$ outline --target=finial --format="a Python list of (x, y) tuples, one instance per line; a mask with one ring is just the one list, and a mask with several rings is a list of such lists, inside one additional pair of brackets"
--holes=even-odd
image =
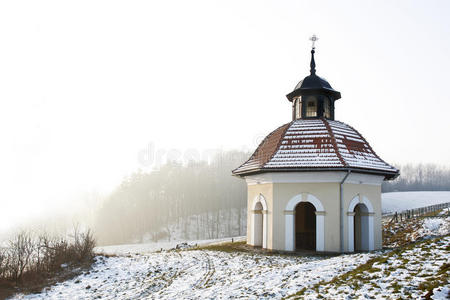
[(316, 49), (315, 48), (315, 42), (319, 39), (314, 33), (310, 38), (309, 40), (313, 41), (312, 42), (312, 50)]
[(311, 69), (310, 71), (311, 75), (315, 75), (316, 70), (315, 69), (315, 62), (314, 58), (315, 48), (315, 43), (318, 39), (319, 38), (315, 35), (313, 35), (310, 39), (312, 42), (311, 58), (311, 62), (310, 65)]

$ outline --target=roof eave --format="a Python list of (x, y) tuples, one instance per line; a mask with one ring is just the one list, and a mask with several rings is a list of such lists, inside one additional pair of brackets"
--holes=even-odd
[(232, 172), (233, 176), (242, 178), (246, 176), (255, 175), (263, 173), (280, 172), (305, 172), (318, 171), (322, 172), (329, 171), (351, 171), (357, 173), (376, 175), (381, 175), (385, 177), (384, 180), (391, 180), (396, 179), (399, 175), (399, 170), (391, 172), (379, 170), (350, 167), (328, 168), (324, 168), (318, 167), (316, 168), (278, 168), (274, 169), (268, 168), (260, 168), (251, 170), (241, 171), (241, 172), (234, 170)]

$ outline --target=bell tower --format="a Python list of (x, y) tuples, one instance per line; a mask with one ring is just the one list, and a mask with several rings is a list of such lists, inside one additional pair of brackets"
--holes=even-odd
[(304, 119), (325, 118), (330, 120), (334, 120), (334, 102), (342, 97), (339, 91), (334, 90), (326, 80), (316, 75), (316, 66), (314, 57), (315, 51), (315, 43), (318, 39), (314, 34), (310, 39), (312, 42), (310, 69), (310, 75), (306, 77), (297, 84), (292, 92), (285, 96), (292, 104), (292, 116), (293, 120), (300, 119)]

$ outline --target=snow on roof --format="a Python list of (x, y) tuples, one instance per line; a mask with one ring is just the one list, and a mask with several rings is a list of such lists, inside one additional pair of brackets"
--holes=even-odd
[(267, 136), (258, 147), (249, 160), (233, 171), (234, 175), (244, 175), (257, 172), (267, 172), (280, 170), (325, 169), (335, 168), (344, 169), (359, 169), (366, 172), (373, 172), (384, 174), (388, 180), (398, 175), (398, 170), (388, 164), (378, 157), (364, 138), (352, 127), (342, 122), (329, 120), (324, 119), (301, 119), (295, 120), (278, 128)]

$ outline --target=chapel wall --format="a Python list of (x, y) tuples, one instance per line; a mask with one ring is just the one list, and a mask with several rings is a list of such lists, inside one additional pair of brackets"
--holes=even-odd
[(350, 203), (354, 197), (358, 195), (367, 197), (373, 207), (374, 211), (373, 221), (374, 237), (374, 246), (375, 250), (382, 248), (382, 229), (381, 218), (382, 214), (381, 191), (381, 185), (359, 184), (344, 184), (344, 209), (345, 213), (344, 232), (344, 251), (349, 251), (348, 246), (348, 229), (347, 213)]
[(297, 195), (304, 193), (307, 194), (311, 194), (320, 200), (325, 209), (325, 222), (324, 226), (325, 236), (325, 252), (335, 252), (339, 251), (339, 217), (338, 213), (339, 209), (339, 183), (274, 183), (274, 189), (273, 222), (273, 229), (274, 233), (273, 244), (273, 249), (281, 250), (285, 250), (285, 245), (286, 237), (285, 230), (286, 226), (285, 217), (285, 209), (290, 199)]

